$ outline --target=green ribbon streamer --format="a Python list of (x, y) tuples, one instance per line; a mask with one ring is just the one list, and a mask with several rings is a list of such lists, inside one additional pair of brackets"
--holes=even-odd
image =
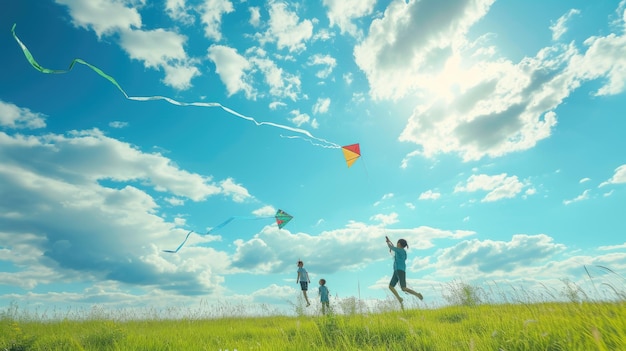
[(62, 74), (70, 72), (77, 63), (84, 65), (88, 67), (102, 77), (106, 79), (111, 83), (116, 86), (126, 99), (137, 101), (143, 101), (164, 100), (174, 105), (183, 106), (212, 107), (218, 107), (232, 115), (252, 122), (258, 126), (265, 125), (279, 128), (307, 136), (310, 140), (299, 136), (287, 136), (287, 138), (299, 138), (307, 141), (316, 146), (335, 149), (341, 147), (337, 144), (314, 136), (308, 131), (303, 129), (288, 126), (271, 122), (258, 122), (253, 118), (239, 113), (217, 102), (190, 102), (192, 103), (181, 102), (168, 97), (160, 96), (150, 96), (144, 97), (130, 96), (126, 93), (118, 82), (111, 76), (107, 74), (99, 68), (81, 59), (77, 58), (73, 59), (66, 70), (56, 70), (43, 67), (36, 61), (31, 53), (18, 37), (15, 32), (16, 24), (13, 24), (11, 31), (14, 38), (21, 48), (27, 60), (31, 65), (35, 69), (42, 73), (51, 74)]

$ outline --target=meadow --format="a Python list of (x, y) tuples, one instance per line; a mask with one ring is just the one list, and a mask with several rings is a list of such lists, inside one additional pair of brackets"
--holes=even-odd
[(67, 315), (62, 318), (49, 318), (20, 312), (17, 304), (0, 313), (0, 350), (249, 350), (426, 350), (430, 351), (471, 350), (499, 351), (530, 350), (606, 350), (615, 351), (626, 350), (626, 293), (616, 290), (613, 298), (600, 300), (590, 298), (579, 289), (564, 289), (565, 301), (522, 301), (498, 303), (487, 301), (483, 290), (464, 284), (457, 284), (444, 296), (450, 304), (432, 309), (419, 309), (416, 303), (400, 310), (393, 300), (385, 301), (375, 308), (363, 306), (356, 298), (340, 299), (332, 304), (333, 312), (325, 315), (305, 309), (300, 302), (293, 305), (295, 314), (290, 316), (272, 314), (269, 310), (265, 316), (243, 316), (235, 309), (230, 317), (227, 310), (220, 312), (220, 316), (211, 318), (201, 313), (192, 313), (183, 318), (167, 319), (157, 313), (145, 315), (137, 319), (118, 314), (108, 314), (96, 308), (81, 315)]

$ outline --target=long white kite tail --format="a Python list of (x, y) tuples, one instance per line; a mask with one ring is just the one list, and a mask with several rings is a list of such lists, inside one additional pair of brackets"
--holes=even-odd
[(244, 115), (216, 102), (181, 102), (171, 98), (163, 96), (129, 96), (121, 86), (114, 78), (95, 66), (81, 59), (77, 58), (73, 59), (66, 70), (60, 70), (45, 68), (38, 63), (28, 49), (17, 36), (15, 32), (16, 24), (13, 24), (11, 31), (14, 38), (21, 48), (26, 58), (31, 66), (42, 73), (51, 74), (62, 74), (70, 72), (76, 63), (85, 65), (117, 87), (127, 100), (146, 101), (163, 100), (171, 104), (179, 106), (216, 107), (218, 107), (232, 115), (252, 122), (259, 126), (265, 125), (283, 129), (292, 132), (302, 134), (310, 139), (299, 136), (288, 136), (288, 138), (299, 138), (308, 141), (313, 145), (328, 148), (339, 149), (339, 145), (324, 139), (313, 136), (309, 131), (302, 129), (271, 122), (260, 122), (249, 116)]

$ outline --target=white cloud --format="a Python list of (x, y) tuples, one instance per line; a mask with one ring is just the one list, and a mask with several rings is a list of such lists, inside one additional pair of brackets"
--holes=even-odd
[(94, 30), (98, 36), (108, 35), (121, 30), (128, 30), (132, 28), (140, 28), (142, 25), (141, 18), (136, 8), (130, 8), (125, 6), (125, 1), (117, 0), (92, 0), (88, 1), (72, 0), (56, 0), (57, 3), (68, 6), (74, 25), (85, 28)]
[(222, 39), (221, 27), (222, 15), (234, 12), (233, 4), (227, 0), (204, 0), (203, 4), (200, 6), (201, 20), (204, 25), (204, 30), (206, 38), (218, 41)]
[(256, 216), (268, 216), (273, 215), (275, 214), (277, 210), (272, 206), (268, 205), (266, 205), (252, 212)]
[(507, 198), (512, 198), (519, 194), (525, 185), (518, 180), (517, 176), (509, 176), (505, 173), (502, 174), (491, 176), (485, 174), (475, 175), (471, 175), (467, 180), (465, 185), (460, 184), (456, 186), (454, 192), (465, 192), (488, 191), (488, 193), (482, 200), (482, 202), (492, 202)]
[(583, 43), (589, 48), (581, 54), (575, 44), (555, 44), (541, 49), (533, 56), (524, 58), (516, 63), (503, 58), (488, 56), (478, 60), (474, 55), (482, 51), (488, 43), (488, 37), (483, 37), (475, 42), (468, 42), (465, 37), (468, 29), (486, 14), (493, 0), (460, 0), (450, 4), (427, 0), (406, 3), (398, 0), (391, 3), (381, 18), (373, 21), (367, 36), (354, 50), (356, 62), (367, 77), (373, 99), (396, 99), (415, 95), (421, 103), (417, 104), (398, 140), (418, 144), (421, 150), (413, 155), (432, 157), (441, 153), (457, 153), (466, 161), (476, 160), (486, 157), (497, 157), (534, 147), (538, 142), (549, 137), (557, 122), (555, 110), (568, 96), (584, 82), (597, 79), (605, 79), (605, 83), (596, 91), (596, 95), (613, 95), (624, 91), (626, 82), (626, 35), (613, 33), (600, 37), (591, 37)]
[(565, 200), (562, 202), (566, 205), (568, 205), (575, 202), (578, 202), (589, 199), (589, 195), (590, 191), (589, 189), (586, 189), (579, 195), (573, 199), (569, 200)]
[(15, 129), (37, 129), (46, 127), (45, 120), (46, 116), (40, 113), (35, 113), (26, 108), (22, 108), (10, 103), (0, 100), (0, 127)]
[(222, 187), (224, 195), (230, 195), (234, 202), (242, 202), (246, 200), (251, 198), (251, 196), (245, 187), (235, 183), (232, 178), (228, 178), (220, 183), (221, 189)]
[(272, 110), (275, 110), (279, 108), (279, 107), (283, 107), (287, 106), (287, 104), (279, 101), (274, 101), (269, 104), (269, 108)]
[(221, 80), (226, 86), (229, 96), (230, 96), (240, 91), (244, 92), (247, 98), (254, 98), (255, 92), (253, 88), (246, 80), (246, 72), (251, 70), (252, 66), (246, 58), (238, 54), (236, 50), (227, 46), (217, 45), (211, 45), (208, 50), (208, 57), (216, 64), (216, 72), (219, 76)]
[[(6, 281), (23, 278), (22, 286), (32, 286), (60, 281), (79, 281), (98, 279), (160, 288), (170, 287), (184, 294), (209, 293), (218, 288), (223, 278), (215, 272), (226, 272), (229, 260), (225, 254), (206, 247), (194, 249), (193, 244), (202, 241), (215, 240), (211, 237), (192, 237), (185, 258), (162, 254), (156, 245), (175, 248), (184, 237), (186, 231), (176, 227), (183, 223), (178, 215), (169, 223), (157, 214), (160, 210), (159, 199), (149, 195), (155, 192), (165, 195), (163, 201), (171, 205), (187, 199), (198, 201), (223, 193), (237, 199), (247, 197), (247, 191), (228, 178), (218, 186), (207, 177), (180, 169), (162, 155), (145, 153), (128, 144), (105, 136), (97, 130), (73, 132), (67, 135), (48, 134), (41, 136), (11, 136), (0, 132), (0, 208), (0, 242), (12, 252), (7, 257), (19, 267), (18, 272), (4, 272), (1, 280)], [(114, 185), (110, 187), (100, 185), (103, 180)]]
[(198, 68), (194, 66), (193, 60), (189, 59), (184, 49), (184, 45), (187, 39), (184, 35), (161, 29), (146, 31), (141, 30), (123, 31), (120, 37), (120, 44), (132, 59), (136, 59), (144, 62), (145, 67), (157, 69), (163, 68), (166, 74), (163, 82), (172, 87), (182, 90), (191, 87), (191, 80), (200, 74)]
[(261, 18), (259, 7), (250, 7), (249, 10), (250, 14), (250, 18), (249, 22), (252, 26), (257, 27), (259, 27), (261, 23), (260, 16)]
[(443, 249), (437, 254), (438, 259), (437, 266), (446, 267), (464, 266), (482, 273), (493, 273), (498, 271), (509, 272), (520, 266), (527, 266), (544, 262), (565, 250), (565, 246), (554, 242), (552, 238), (544, 234), (534, 235), (516, 234), (508, 242), (502, 241), (486, 240), (482, 241), (475, 239), (464, 241), (452, 247)]
[(147, 68), (157, 68), (166, 64), (171, 61), (180, 61), (188, 59), (184, 49), (184, 44), (187, 39), (184, 35), (161, 29), (156, 29), (147, 31), (139, 30), (126, 31), (122, 32), (120, 44), (132, 59), (142, 60)]
[[(163, 81), (166, 85), (182, 90), (190, 88), (192, 78), (201, 75), (193, 60), (187, 57), (184, 47), (187, 38), (177, 33), (160, 28), (152, 30), (142, 30), (141, 16), (138, 11), (144, 4), (140, 1), (135, 3), (118, 0), (99, 0), (89, 1), (67, 0), (57, 0), (57, 3), (68, 6), (74, 24), (81, 27), (94, 30), (98, 36), (119, 34), (120, 45), (129, 55), (133, 59), (142, 61), (146, 68), (163, 69), (166, 75)], [(184, 15), (184, 0), (168, 0), (165, 9), (171, 17), (186, 22), (194, 19)], [(125, 7), (127, 4), (137, 6), (134, 8)]]
[(314, 125), (313, 122), (308, 114), (304, 113), (302, 113), (298, 110), (294, 110), (290, 111), (290, 113), (293, 117), (288, 119), (294, 124), (299, 127), (303, 125), (304, 124), (309, 124)]
[(580, 184), (585, 183), (591, 180), (590, 178), (586, 177), (579, 180), (579, 182)]
[(560, 39), (562, 35), (564, 35), (567, 31), (566, 23), (575, 15), (580, 14), (580, 10), (576, 9), (571, 9), (564, 15), (559, 18), (554, 24), (549, 27), (552, 32), (552, 39), (556, 41)]
[(384, 226), (392, 224), (398, 223), (398, 214), (394, 212), (395, 213), (385, 214), (377, 214), (371, 217), (370, 216), (370, 220), (380, 222), (380, 225)]
[(485, 15), (493, 0), (462, 0), (443, 3), (436, 0), (427, 0), (406, 2), (402, 0), (393, 0), (387, 7), (382, 18), (374, 19), (370, 26), (368, 36), (353, 50), (357, 65), (365, 72), (369, 82), (372, 98), (398, 98), (403, 96), (417, 83), (419, 75), (428, 72), (438, 71), (451, 55), (452, 49), (464, 40), (463, 37), (472, 24)]
[(313, 114), (323, 114), (328, 112), (330, 105), (331, 101), (330, 98), (318, 98), (318, 99), (313, 107)]
[(611, 184), (621, 184), (626, 183), (626, 164), (625, 164), (616, 168), (613, 176), (608, 180), (600, 184), (599, 187), (602, 187)]
[(177, 197), (165, 197), (164, 200), (165, 201), (169, 204), (173, 206), (182, 206), (185, 204), (185, 200), (181, 198)]
[(323, 4), (329, 9), (327, 15), (330, 22), (330, 27), (339, 26), (341, 34), (347, 33), (353, 36), (360, 37), (360, 32), (356, 25), (352, 21), (355, 19), (372, 14), (372, 13), (377, 0), (323, 0)]
[(331, 74), (333, 70), (336, 65), (336, 60), (332, 56), (328, 55), (315, 54), (309, 58), (308, 65), (311, 66), (324, 66), (326, 67), (316, 73), (316, 76), (321, 79), (327, 78)]
[(120, 129), (124, 128), (128, 126), (128, 122), (116, 121), (112, 121), (111, 123), (110, 121), (108, 125), (113, 128)]
[(589, 47), (583, 55), (579, 55), (573, 58), (570, 64), (571, 70), (579, 76), (581, 80), (605, 79), (606, 82), (595, 94), (599, 96), (606, 95), (615, 95), (624, 91), (626, 79), (626, 35), (617, 35), (612, 33), (603, 37), (590, 37), (583, 43)]
[(373, 204), (373, 206), (377, 206), (381, 204), (384, 201), (390, 199), (394, 197), (394, 194), (392, 193), (387, 193), (382, 196), (381, 200), (377, 201)]
[(311, 20), (304, 20), (300, 21), (298, 16), (295, 12), (289, 11), (287, 3), (273, 0), (269, 2), (269, 28), (263, 37), (261, 41), (275, 42), (279, 50), (285, 48), (292, 52), (299, 52), (306, 48), (305, 42), (312, 37), (313, 26)]
[(427, 190), (427, 191), (420, 194), (418, 199), (421, 200), (435, 200), (441, 197), (441, 193), (437, 192), (435, 192), (432, 190)]
[[(406, 229), (394, 229), (384, 228), (380, 225), (369, 226), (363, 223), (355, 222), (350, 222), (346, 227), (330, 231), (324, 231), (317, 235), (311, 235), (304, 233), (290, 233), (287, 226), (280, 231), (274, 226), (267, 226), (258, 234), (247, 240), (235, 240), (236, 251), (233, 257), (233, 266), (254, 273), (269, 273), (284, 272), (286, 267), (290, 266), (300, 258), (302, 252), (309, 252), (312, 247), (316, 248), (312, 254), (308, 255), (306, 265), (314, 266), (319, 274), (330, 274), (339, 270), (348, 270), (365, 266), (372, 262), (388, 259), (388, 251), (384, 249), (384, 240), (381, 244), (381, 238), (387, 235), (391, 238), (405, 238), (413, 248), (427, 249), (434, 246), (433, 240), (445, 238), (458, 240), (475, 233), (461, 230), (453, 231), (443, 230), (427, 227), (422, 227)], [(371, 218), (382, 221), (393, 222), (397, 219), (397, 214), (375, 216)], [(347, 249), (361, 254), (358, 255), (337, 255), (336, 252), (345, 252)]]
[(171, 19), (175, 20), (187, 25), (191, 25), (195, 22), (195, 18), (190, 12), (185, 3), (187, 0), (166, 0), (165, 11)]
[(598, 250), (604, 251), (609, 250), (622, 250), (626, 249), (626, 241), (625, 243), (617, 245), (603, 246), (598, 247)]
[(254, 64), (260, 71), (263, 74), (265, 82), (269, 85), (269, 95), (280, 97), (285, 97), (295, 101), (297, 100), (300, 94), (301, 86), (301, 82), (299, 77), (284, 71), (283, 69), (278, 67), (275, 62), (267, 58), (258, 56), (250, 57), (250, 62)]
[(349, 73), (346, 73), (342, 76), (347, 85), (351, 85), (353, 81), (353, 74), (351, 72), (347, 72)]

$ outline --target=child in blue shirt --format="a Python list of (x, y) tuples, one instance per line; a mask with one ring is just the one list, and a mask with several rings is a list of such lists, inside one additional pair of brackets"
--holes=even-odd
[(307, 304), (306, 307), (310, 306), (310, 303), (307, 295), (308, 285), (310, 283), (310, 279), (309, 278), (308, 273), (303, 267), (303, 261), (299, 260), (297, 266), (299, 267), (297, 273), (297, 283), (300, 283), (302, 292)]
[(394, 272), (388, 287), (403, 307), (403, 299), (399, 295), (395, 288), (398, 282), (400, 282), (401, 289), (406, 293), (412, 294), (422, 301), (423, 299), (422, 294), (411, 289), (406, 286), (406, 262), (407, 254), (404, 248), (408, 248), (408, 242), (404, 239), (399, 239), (395, 247), (387, 236), (386, 238), (386, 242), (390, 250), (394, 252), (394, 266), (393, 264)]
[(325, 286), (326, 282), (326, 280), (325, 279), (320, 279), (319, 283), (320, 285), (318, 289), (319, 294), (322, 307), (322, 314), (326, 314), (327, 310), (330, 310), (329, 301), (329, 291), (327, 287)]

